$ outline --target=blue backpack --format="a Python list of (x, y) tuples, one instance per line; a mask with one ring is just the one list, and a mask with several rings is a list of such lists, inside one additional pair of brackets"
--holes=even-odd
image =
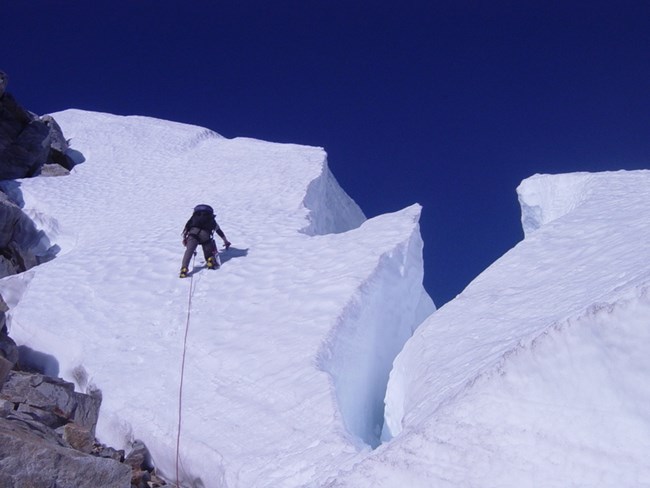
[(211, 233), (215, 230), (217, 226), (213, 209), (210, 205), (201, 204), (196, 206), (193, 214), (188, 224), (187, 228), (197, 227)]

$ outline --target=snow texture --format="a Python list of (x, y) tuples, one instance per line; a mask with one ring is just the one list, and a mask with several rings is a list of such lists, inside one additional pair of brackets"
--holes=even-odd
[[(56, 258), (27, 272), (0, 280), (0, 292), (8, 300), (10, 334), (46, 373), (74, 382), (80, 392), (99, 388), (104, 396), (96, 435), (103, 443), (128, 450), (136, 438), (145, 441), (161, 474), (175, 481), (181, 371), (185, 333), (187, 342), (181, 412), (179, 483), (186, 487), (284, 487), (317, 486), (378, 444), (383, 422), (383, 401), (392, 361), (419, 324), (435, 310), (422, 285), (422, 244), (418, 223), (421, 208), (416, 205), (368, 220), (331, 175), (323, 149), (240, 138), (229, 140), (203, 128), (143, 117), (126, 117), (70, 110), (53, 115), (85, 161), (65, 177), (27, 179), (3, 186), (47, 237), (43, 252), (57, 252)], [(178, 279), (183, 250), (180, 233), (194, 206), (202, 202), (214, 206), (219, 223), (234, 246), (222, 255), (223, 268), (212, 272), (203, 267), (201, 252), (194, 260), (192, 278)]]
[(650, 447), (650, 357), (647, 353), (650, 337), (650, 171), (589, 174), (537, 175), (524, 181), (518, 189), (526, 238), (474, 280), (461, 295), (435, 312), (415, 333), (397, 358), (388, 384), (384, 444), (359, 462), (331, 478), (328, 487), (530, 487), (627, 487), (650, 486), (650, 465), (646, 460)]
[[(159, 471), (174, 480), (183, 334), (188, 330), (180, 444), (180, 483), (186, 487), (412, 487), (650, 487), (650, 354), (650, 171), (532, 176), (518, 187), (525, 239), (476, 278), (461, 295), (437, 311), (423, 289), (419, 205), (367, 220), (330, 174), (323, 149), (242, 139), (228, 140), (202, 128), (140, 117), (123, 117), (70, 110), (55, 116), (86, 160), (67, 177), (30, 179), (5, 187), (48, 238), (39, 244), (44, 253), (58, 252), (56, 258), (29, 271), (0, 281), (1, 292), (10, 306), (10, 333), (44, 369), (74, 382), (81, 391), (99, 387), (104, 396), (97, 433), (103, 442), (127, 449), (134, 439), (142, 439), (150, 448)], [(222, 255), (223, 269), (208, 272), (197, 257), (191, 279), (179, 280), (181, 229), (196, 203), (212, 204), (234, 248)]]

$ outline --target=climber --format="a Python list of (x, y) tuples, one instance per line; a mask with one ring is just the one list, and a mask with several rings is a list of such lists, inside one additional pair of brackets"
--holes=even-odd
[(213, 238), (214, 231), (220, 236), (224, 243), (225, 249), (229, 248), (231, 244), (228, 240), (216, 221), (214, 212), (211, 206), (203, 204), (195, 206), (193, 214), (186, 224), (182, 233), (183, 237), (183, 244), (186, 248), (182, 262), (180, 277), (184, 278), (188, 276), (188, 268), (190, 260), (198, 245), (201, 244), (206, 262), (208, 269), (216, 269), (220, 267), (220, 260), (218, 250), (215, 242)]

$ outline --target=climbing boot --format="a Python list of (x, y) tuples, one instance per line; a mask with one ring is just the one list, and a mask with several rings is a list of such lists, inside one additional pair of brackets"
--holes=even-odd
[(180, 273), (180, 278), (186, 278), (188, 275), (188, 269), (184, 267), (182, 267)]
[(210, 269), (215, 269), (219, 267), (218, 263), (215, 259), (215, 258), (211, 256), (207, 260), (207, 268)]

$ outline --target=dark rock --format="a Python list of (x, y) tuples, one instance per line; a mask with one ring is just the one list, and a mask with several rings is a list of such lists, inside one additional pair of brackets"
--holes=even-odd
[[(6, 334), (6, 327), (2, 327), (0, 330), (0, 357), (5, 359), (12, 364), (12, 368), (18, 361), (19, 354), (18, 352), (18, 348), (14, 341)], [(4, 313), (0, 312), (2, 315), (4, 320)]]
[(1, 418), (5, 418), (8, 414), (14, 412), (14, 408), (15, 406), (13, 403), (3, 399), (0, 399), (0, 416)]
[(0, 398), (40, 409), (60, 417), (64, 420), (75, 422), (80, 426), (89, 429), (94, 435), (94, 431), (98, 416), (101, 399), (97, 397), (76, 392), (72, 383), (38, 374), (32, 374), (15, 371), (10, 372), (0, 393)]
[(0, 295), (0, 392), (9, 373), (14, 367), (18, 360), (18, 349), (15, 343), (7, 334), (5, 311), (7, 308)]
[(150, 472), (150, 476), (151, 478), (147, 483), (147, 488), (159, 488), (165, 486), (167, 486), (167, 482), (162, 478), (159, 477), (154, 470), (154, 471)]
[(89, 454), (92, 452), (95, 446), (95, 438), (89, 429), (81, 427), (74, 423), (67, 423), (63, 428), (63, 439), (73, 448), (84, 453)]
[(124, 462), (125, 458), (125, 454), (124, 450), (117, 450), (111, 447), (106, 446), (102, 444), (96, 444), (94, 449), (93, 454), (99, 457), (109, 458), (120, 462)]
[(13, 179), (34, 176), (48, 159), (50, 140), (49, 128), (35, 116), (21, 107), (11, 94), (5, 91), (0, 101), (0, 179)]
[(8, 84), (8, 79), (5, 73), (0, 72), (0, 179), (15, 179), (37, 175), (45, 163), (56, 163), (69, 170), (74, 166), (74, 160), (67, 154), (68, 144), (60, 128), (51, 116), (39, 117), (23, 108), (6, 89)]
[(53, 445), (64, 447), (70, 447), (55, 431), (55, 430), (42, 423), (39, 419), (26, 412), (21, 412), (17, 410), (13, 410), (4, 416), (4, 420), (11, 421), (12, 430), (17, 429), (31, 432), (32, 433), (44, 441)]
[(147, 470), (134, 469), (132, 473), (131, 483), (131, 487), (142, 488), (148, 488), (148, 482), (151, 481), (151, 475)]
[(47, 163), (59, 165), (68, 170), (72, 169), (75, 163), (72, 158), (68, 155), (69, 145), (63, 134), (62, 130), (54, 118), (49, 115), (45, 115), (40, 118), (43, 123), (48, 127), (50, 135), (50, 151), (48, 156)]
[(0, 337), (8, 337), (8, 330), (6, 324), (6, 316), (5, 312), (9, 309), (0, 294)]
[(19, 263), (20, 254), (16, 255), (15, 250), (16, 246), (14, 232), (21, 215), (24, 215), (20, 208), (16, 205), (12, 203), (4, 193), (0, 192), (0, 277), (16, 274), (21, 271)]
[[(6, 304), (1, 294), (0, 295), (0, 342), (3, 337), (8, 337), (8, 330), (6, 324), (6, 313), (9, 308)], [(2, 275), (0, 273), (0, 278)], [(5, 355), (4, 357), (8, 359)]]
[(16, 407), (16, 411), (31, 419), (40, 423), (49, 428), (54, 429), (62, 428), (69, 420), (63, 416), (57, 414), (42, 408), (34, 407), (24, 403), (15, 403)]
[[(0, 192), (0, 278), (8, 275), (17, 274), (54, 258), (59, 250), (58, 246), (52, 246), (48, 238), (43, 231), (38, 229), (34, 223), (22, 210), (19, 206), (12, 202), (5, 193)], [(14, 198), (20, 198), (19, 193), (14, 191)], [(2, 186), (7, 187), (7, 181)]]
[(153, 470), (153, 465), (149, 451), (143, 442), (136, 440), (133, 445), (131, 450), (125, 459), (124, 463), (130, 465), (134, 470), (141, 469), (149, 471)]
[(5, 357), (0, 356), (0, 391), (1, 391), (4, 384), (6, 378), (9, 372), (13, 367), (14, 363), (11, 362), (4, 358)]
[(0, 390), (0, 487), (11, 487), (36, 486), (64, 488), (69, 487), (129, 487), (148, 488), (165, 486), (166, 482), (157, 476), (147, 447), (140, 441), (136, 441), (125, 459), (124, 452), (99, 444), (94, 437), (95, 426), (101, 401), (100, 395), (86, 395), (74, 391), (74, 385), (61, 379), (38, 374), (12, 370), (8, 372), (4, 389)]
[(48, 434), (44, 428), (11, 414), (7, 419), (0, 418), (0, 458), (2, 465), (0, 472), (0, 487), (24, 487), (93, 488), (101, 487), (112, 488), (129, 488), (131, 484), (132, 471), (129, 466), (108, 459), (88, 455), (66, 446), (64, 441), (52, 431)]

